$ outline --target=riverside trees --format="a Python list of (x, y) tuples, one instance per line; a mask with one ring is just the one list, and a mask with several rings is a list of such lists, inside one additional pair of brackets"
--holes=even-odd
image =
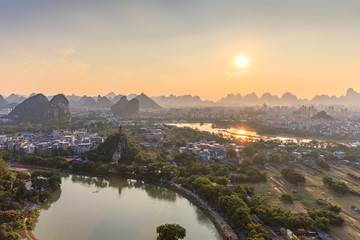
[[(24, 180), (28, 177), (27, 174), (11, 172), (6, 164), (0, 154), (0, 229), (0, 239), (21, 239), (20, 235), (16, 232), (24, 228), (24, 218), (21, 213), (21, 205), (27, 202), (38, 203), (43, 202), (51, 196), (50, 192), (56, 189), (60, 186), (61, 180), (59, 174), (45, 171), (35, 171), (32, 176), (33, 190), (26, 190)], [(36, 218), (36, 214), (32, 214), (31, 218)], [(33, 223), (32, 219), (29, 221)]]

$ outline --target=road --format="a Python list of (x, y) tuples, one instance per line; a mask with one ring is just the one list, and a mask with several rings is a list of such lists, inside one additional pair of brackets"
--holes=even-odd
[[(228, 239), (237, 239), (239, 238), (237, 234), (235, 232), (224, 219), (220, 214), (213, 210), (210, 210), (213, 208), (209, 205), (206, 207), (206, 202), (200, 198), (199, 199), (197, 194), (191, 194), (191, 197), (193, 197), (193, 200), (196, 201), (204, 208), (207, 209), (208, 213), (214, 218), (216, 222), (221, 228), (225, 234), (226, 235), (232, 237)], [(178, 188), (178, 189), (186, 194), (189, 194), (189, 190), (186, 189), (181, 186), (182, 185), (176, 184), (171, 184), (174, 186)], [(225, 233), (227, 232), (228, 234)], [(225, 230), (226, 228), (226, 232)]]

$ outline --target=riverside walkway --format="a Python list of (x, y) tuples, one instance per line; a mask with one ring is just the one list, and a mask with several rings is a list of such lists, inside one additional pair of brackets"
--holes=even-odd
[(205, 202), (205, 201), (198, 197), (198, 195), (193, 193), (190, 194), (190, 191), (184, 188), (179, 184), (177, 184), (173, 183), (172, 186), (174, 186), (180, 191), (184, 193), (182, 194), (186, 194), (200, 205), (206, 210), (215, 221), (218, 228), (222, 229), (223, 233), (227, 236), (227, 238), (232, 240), (239, 239), (238, 235), (235, 232), (230, 226), (219, 213), (213, 210), (210, 210), (213, 208)]

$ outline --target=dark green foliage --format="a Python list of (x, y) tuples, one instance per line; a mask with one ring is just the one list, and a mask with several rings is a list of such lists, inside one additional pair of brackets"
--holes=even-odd
[(360, 180), (360, 175), (358, 175), (351, 173), (347, 173), (348, 176), (354, 179), (359, 180)]
[(289, 181), (294, 184), (303, 183), (306, 181), (304, 176), (292, 168), (288, 167), (287, 168), (283, 168), (281, 171), (282, 176)]
[(250, 211), (245, 201), (248, 195), (253, 195), (254, 188), (252, 187), (236, 185), (233, 191), (230, 188), (219, 185), (214, 186), (211, 181), (207, 177), (201, 176), (191, 176), (183, 181), (183, 185), (191, 189), (196, 189), (198, 194), (205, 200), (213, 204), (221, 211), (228, 216), (232, 223), (238, 226), (242, 226), (247, 224), (251, 222)]
[(267, 231), (265, 229), (261, 224), (251, 223), (247, 225), (247, 228), (249, 232), (248, 235), (248, 240), (269, 240), (270, 238)]
[(173, 240), (182, 239), (186, 237), (186, 231), (183, 227), (178, 224), (165, 224), (157, 227), (156, 231), (158, 234), (158, 240)]
[(86, 152), (86, 156), (88, 160), (96, 162), (99, 162), (108, 163), (112, 161), (112, 157), (117, 147), (120, 140), (120, 138), (119, 134), (113, 134), (108, 137), (105, 141), (105, 142), (100, 144), (96, 149)]
[(66, 162), (65, 157), (61, 156), (57, 156), (53, 157), (46, 156), (28, 155), (15, 153), (11, 153), (7, 155), (8, 159), (9, 160), (13, 160), (14, 162), (18, 162), (24, 164), (38, 166), (54, 168), (63, 169), (68, 169), (70, 163)]
[(230, 218), (234, 224), (235, 223), (238, 226), (244, 226), (252, 222), (250, 215), (250, 211), (248, 207), (247, 206), (245, 207), (240, 207), (235, 209), (235, 211), (231, 214)]
[(252, 166), (252, 162), (248, 160), (244, 160), (240, 165), (238, 169), (237, 170), (237, 174), (232, 175), (230, 178), (233, 182), (234, 181), (238, 183), (245, 182), (265, 182), (266, 180), (266, 173), (262, 171), (257, 167), (253, 165)]
[(307, 217), (295, 214), (289, 211), (282, 210), (281, 208), (271, 205), (268, 203), (266, 198), (263, 197), (253, 196), (249, 205), (251, 208), (251, 212), (256, 214), (264, 223), (270, 226), (283, 226), (290, 229), (305, 228), (311, 227), (312, 223), (312, 219)]
[(253, 155), (252, 158), (253, 163), (259, 165), (264, 165), (265, 161), (266, 163), (266, 158), (264, 154), (261, 153), (257, 153)]
[(307, 209), (309, 215), (314, 221), (314, 226), (316, 226), (323, 230), (328, 232), (330, 229), (330, 225), (336, 226), (340, 226), (343, 224), (344, 220), (339, 214), (341, 212), (341, 208), (337, 206), (331, 205), (329, 205), (329, 206), (323, 209)]
[(32, 186), (33, 188), (41, 191), (42, 190), (50, 190), (52, 191), (60, 187), (61, 181), (60, 175), (54, 172), (48, 171), (35, 170), (31, 175)]
[(316, 160), (316, 165), (323, 169), (328, 170), (330, 169), (330, 167), (328, 163), (324, 160), (320, 159), (322, 160)]
[(284, 201), (282, 202), (293, 203), (293, 199), (291, 195), (289, 194), (283, 194), (280, 196), (280, 200)]
[(7, 223), (16, 221), (20, 219), (21, 217), (21, 212), (18, 210), (8, 210), (6, 211), (0, 211), (0, 223)]
[(325, 154), (323, 158), (325, 159), (323, 160), (330, 161), (335, 161), (339, 159), (333, 154), (329, 153), (327, 154)]
[(184, 166), (191, 166), (192, 164), (192, 163), (196, 162), (196, 156), (194, 154), (186, 152), (181, 152), (183, 153), (176, 153), (174, 156), (174, 161), (178, 163), (177, 164)]
[[(49, 199), (51, 195), (49, 191), (52, 191), (56, 189), (60, 186), (61, 180), (57, 173), (45, 171), (34, 171), (32, 175), (32, 186), (36, 189), (26, 190), (24, 180), (29, 176), (24, 173), (16, 173), (10, 172), (8, 167), (0, 155), (0, 222), (1, 226), (0, 233), (0, 239), (20, 239), (19, 235), (13, 231), (17, 229), (21, 229), (24, 225), (23, 222), (23, 218), (20, 211), (21, 205), (25, 202), (39, 203)], [(33, 212), (28, 217), (29, 221), (33, 221), (36, 217)]]
[(278, 163), (282, 162), (282, 158), (281, 154), (275, 153), (271, 155), (269, 161), (273, 163)]
[(335, 180), (331, 177), (330, 176), (327, 176), (323, 177), (323, 183), (335, 192), (344, 194), (349, 192), (350, 190), (349, 186), (344, 182)]
[(356, 190), (349, 187), (345, 182), (334, 180), (330, 176), (327, 176), (323, 177), (323, 183), (329, 187), (329, 188), (338, 193), (344, 194), (349, 193), (356, 196), (360, 196), (360, 192)]
[(230, 148), (226, 151), (226, 156), (230, 158), (236, 158), (236, 153), (234, 149)]
[(255, 148), (251, 146), (248, 146), (244, 148), (241, 153), (242, 153), (243, 156), (247, 157), (251, 157), (256, 153), (256, 149)]

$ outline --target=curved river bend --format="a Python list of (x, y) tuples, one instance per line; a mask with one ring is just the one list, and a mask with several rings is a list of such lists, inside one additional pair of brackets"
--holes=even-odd
[(50, 206), (45, 206), (41, 211), (33, 233), (37, 239), (66, 240), (120, 240), (156, 240), (156, 226), (167, 223), (178, 223), (186, 229), (187, 233), (186, 239), (198, 239), (217, 240), (222, 238), (209, 218), (199, 209), (185, 198), (165, 188), (143, 183), (139, 181), (116, 178), (101, 179), (92, 177), (70, 175), (62, 177), (61, 193), (55, 194)]

